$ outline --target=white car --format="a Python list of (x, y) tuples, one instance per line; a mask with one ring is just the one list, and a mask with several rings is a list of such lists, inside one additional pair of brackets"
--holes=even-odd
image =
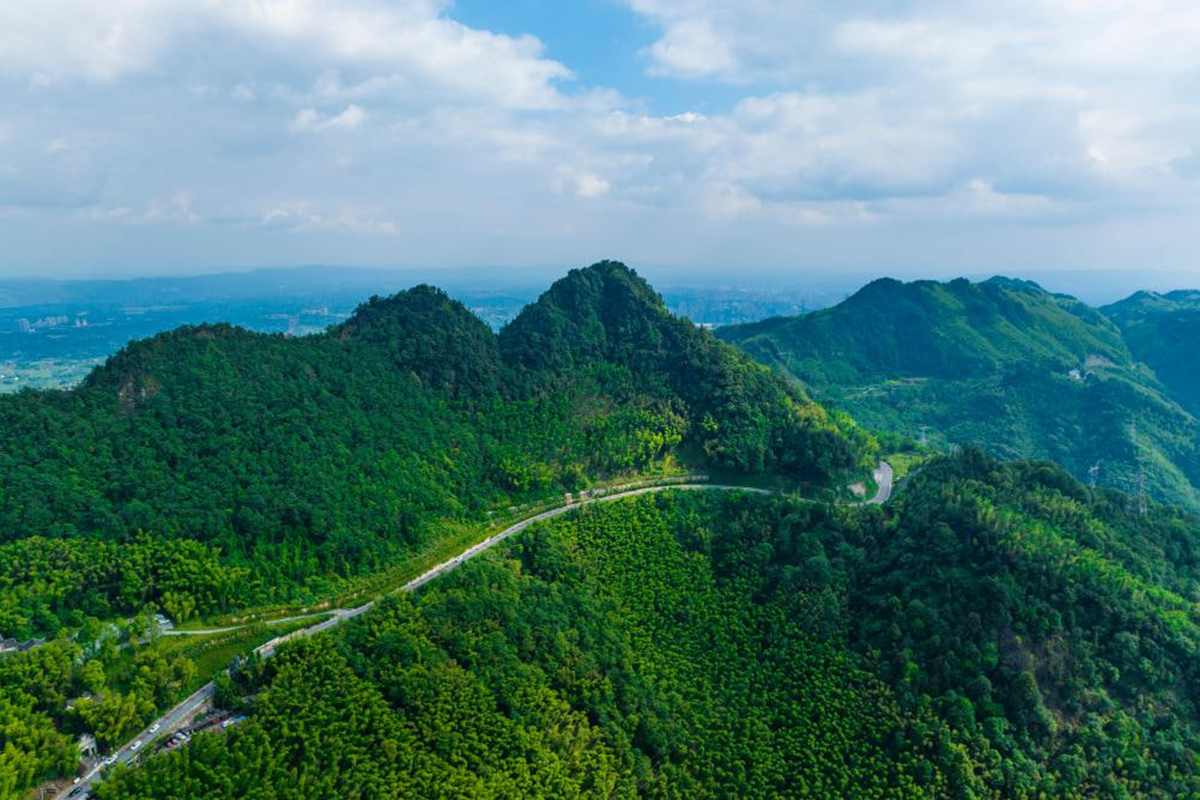
[(157, 732), (161, 728), (161, 724), (156, 722), (149, 729), (149, 733), (153, 734)]
[(131, 751), (136, 751), (142, 746), (143, 742), (142, 740), (136, 740), (130, 747)]

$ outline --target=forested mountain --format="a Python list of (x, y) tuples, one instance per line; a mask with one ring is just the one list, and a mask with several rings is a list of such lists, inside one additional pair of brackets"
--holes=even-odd
[(336, 638), (296, 645), (271, 662), (246, 664), (223, 688), (223, 703), (249, 711), (247, 725), (116, 776), (99, 787), (101, 799), (238, 798), (497, 797), (982, 798), (1187, 798), (1200, 792), (1197, 649), (1200, 645), (1200, 548), (1194, 519), (1158, 507), (1145, 517), (1130, 515), (1119, 495), (1087, 489), (1049, 464), (1001, 464), (971, 450), (925, 469), (891, 511), (810, 504), (780, 498), (677, 493), (596, 506), (521, 534), (508, 548), (354, 623)]
[(351, 319), (321, 335), (298, 338), (258, 334), (220, 324), (184, 328), (127, 346), (73, 392), (28, 392), (0, 398), (0, 542), (17, 543), (31, 536), (87, 542), (135, 543), (140, 532), (199, 544), (245, 575), (221, 590), (155, 580), (130, 590), (97, 578), (67, 581), (62, 595), (17, 590), (0, 597), (0, 633), (22, 636), (54, 631), (54, 619), (80, 610), (71, 593), (98, 592), (86, 613), (153, 600), (202, 613), (280, 598), (310, 596), (338, 578), (378, 568), (429, 540), (441, 519), (482, 521), (487, 510), (576, 489), (602, 478), (637, 473), (669, 462), (746, 474), (774, 473), (816, 488), (840, 473), (870, 466), (872, 442), (846, 419), (831, 417), (796, 390), (706, 332), (670, 315), (655, 292), (625, 266), (607, 262), (569, 274), (497, 336), (459, 303), (427, 285), (364, 304)]
[(1192, 413), (1200, 416), (1200, 291), (1181, 290), (1162, 294), (1140, 292), (1125, 300), (1106, 307), (1102, 310), (1121, 328), (1130, 349), (1136, 358), (1150, 366), (1175, 399)]
[(1082, 438), (1109, 458), (1140, 453), (1157, 491), (1185, 491), (1196, 425), (1101, 314), (1023, 283), (876, 284), (832, 311), (726, 332), (782, 375), (666, 310), (654, 291), (623, 265), (607, 262), (569, 273), (497, 335), (445, 292), (424, 286), (367, 302), (345, 323), (303, 339), (257, 334), (221, 324), (188, 327), (128, 346), (73, 392), (27, 392), (0, 399), (0, 632), (21, 637), (58, 632), (48, 645), (0, 657), (0, 799), (16, 798), (78, 764), (74, 737), (92, 733), (104, 749), (127, 742), (165, 707), (281, 629), (255, 625), (219, 630), (207, 645), (154, 637), (156, 608), (181, 622), (274, 601), (315, 599), (419, 556), (456, 533), (480, 538), (497, 508), (551, 499), (609, 479), (689, 468), (784, 491), (777, 496), (679, 491), (595, 504), (530, 528), (410, 595), (394, 596), (327, 633), (283, 646), (273, 659), (239, 658), (218, 682), (218, 702), (248, 719), (132, 769), (118, 767), (93, 789), (104, 800), (195, 797), (330, 800), (381, 798), (951, 798), (961, 800), (1200, 798), (1200, 521), (1186, 512), (1086, 486), (1050, 463), (998, 461), (972, 447), (922, 466), (886, 508), (838, 504), (833, 489), (877, 462), (879, 445), (846, 416), (811, 401), (796, 376), (824, 396), (901, 432), (943, 420), (947, 438), (989, 441), (998, 451), (1059, 453), (1077, 472), (1091, 462), (1068, 447)]
[[(0, 671), (0, 798), (16, 797), (40, 779), (73, 769), (72, 734), (93, 733), (104, 747), (119, 743), (196, 682), (198, 668), (192, 657), (152, 649), (132, 660), (117, 650), (118, 637), (134, 648), (152, 610), (161, 609), (177, 622), (273, 603), (325, 599), (353, 579), (422, 557), (448, 535), (484, 529), (490, 514), (516, 504), (552, 500), (602, 481), (689, 468), (759, 478), (817, 493), (832, 491), (874, 464), (876, 444), (847, 418), (828, 414), (792, 386), (702, 329), (669, 314), (659, 297), (627, 267), (607, 262), (569, 273), (498, 335), (444, 292), (425, 285), (363, 304), (350, 319), (322, 334), (298, 338), (255, 333), (222, 324), (186, 327), (129, 345), (70, 392), (25, 392), (0, 398), (0, 634), (20, 638), (61, 634), (59, 639), (34, 651), (6, 657)], [(68, 708), (65, 702), (87, 691), (96, 695)], [(254, 646), (245, 638), (214, 649)]]
[[(1074, 475), (1138, 493), (1143, 472), (1151, 496), (1200, 508), (1200, 424), (1184, 407), (1143, 360), (1143, 347), (1132, 353), (1120, 329), (1102, 313), (1068, 297), (1049, 293), (1030, 282), (996, 278), (981, 283), (878, 280), (834, 308), (808, 314), (719, 329), (717, 335), (798, 381), (824, 403), (846, 410), (863, 424), (941, 443), (977, 442), (1004, 456), (1048, 458), (1067, 467)], [(1193, 367), (1200, 360), (1180, 354)]]

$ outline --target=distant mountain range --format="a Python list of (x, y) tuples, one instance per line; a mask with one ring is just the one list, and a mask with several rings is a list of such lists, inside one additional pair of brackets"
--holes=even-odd
[(1063, 465), (1079, 478), (1140, 493), (1142, 486), (1155, 498), (1200, 508), (1200, 359), (1193, 348), (1200, 332), (1200, 293), (1140, 294), (1098, 310), (1071, 297), (1047, 292), (1033, 282), (995, 278), (978, 283), (961, 279), (948, 282), (876, 280), (837, 306), (812, 313), (723, 328), (717, 334), (800, 383), (825, 403), (844, 409), (863, 424), (942, 444), (976, 442), (1003, 456), (1047, 458)]

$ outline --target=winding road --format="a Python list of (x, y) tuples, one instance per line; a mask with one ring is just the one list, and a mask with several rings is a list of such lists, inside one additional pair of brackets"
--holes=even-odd
[[(772, 494), (769, 490), (728, 485), (688, 483), (658, 485), (626, 490), (603, 496), (581, 499), (527, 518), (485, 539), (389, 593), (414, 591), (493, 547), (505, 539), (522, 531), (538, 522), (556, 517), (592, 503), (607, 502), (662, 491), (693, 491), (700, 490), (741, 491), (760, 494)], [(149, 748), (155, 739), (173, 733), (210, 704), (215, 694), (215, 684), (209, 682), (159, 718), (155, 722), (113, 753), (117, 763), (129, 763), (145, 748)], [(289, 640), (315, 635), (364, 614), (375, 606), (380, 598), (349, 609), (337, 609), (320, 614), (329, 618), (312, 626), (273, 639), (256, 648), (255, 652), (264, 658), (272, 656), (281, 644)], [(103, 762), (92, 768), (68, 794), (71, 800), (83, 800), (89, 796), (91, 786), (102, 777)], [(186, 635), (235, 631), (244, 625), (204, 631), (179, 631), (170, 635)], [(273, 622), (293, 621), (301, 617)]]
[[(412, 592), (488, 550), (504, 540), (539, 522), (557, 517), (590, 504), (608, 502), (664, 491), (739, 491), (757, 494), (776, 494), (771, 490), (731, 485), (700, 483), (681, 483), (656, 485), (625, 489), (606, 495), (583, 498), (534, 515), (507, 528), (468, 548), (458, 555), (434, 567), (395, 590), (356, 607), (273, 621), (277, 624), (316, 616), (329, 616), (322, 622), (273, 639), (256, 648), (254, 652), (265, 658), (272, 656), (284, 642), (321, 633), (369, 611), (384, 597), (397, 592)], [(159, 737), (173, 733), (210, 704), (215, 694), (215, 684), (209, 682), (165, 714), (114, 753), (117, 763), (128, 763)], [(873, 475), (880, 490), (868, 503), (879, 504), (887, 502), (892, 492), (892, 468), (882, 461)], [(83, 800), (89, 796), (91, 786), (102, 776), (103, 764), (98, 764), (80, 780), (68, 795), (72, 800)], [(170, 635), (196, 635), (234, 631), (246, 626), (235, 626), (204, 631), (170, 631)]]

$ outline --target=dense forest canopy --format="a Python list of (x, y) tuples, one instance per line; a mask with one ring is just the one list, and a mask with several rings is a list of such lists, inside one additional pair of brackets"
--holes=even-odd
[(877, 443), (844, 416), (829, 414), (794, 387), (704, 330), (671, 315), (646, 283), (620, 263), (605, 262), (565, 276), (498, 335), (446, 293), (426, 285), (366, 302), (349, 320), (320, 334), (298, 338), (260, 334), (223, 324), (185, 327), (127, 346), (70, 392), (23, 392), (0, 400), (0, 636), (58, 638), (30, 652), (1, 657), (9, 679), (0, 674), (0, 797), (16, 797), (43, 778), (69, 773), (76, 763), (71, 736), (90, 732), (106, 747), (117, 743), (192, 688), (215, 654), (252, 646), (250, 639), (221, 642), (187, 655), (156, 644), (134, 664), (120, 648), (136, 648), (156, 610), (178, 623), (269, 604), (327, 598), (352, 580), (422, 556), (451, 532), (486, 528), (493, 513), (516, 505), (551, 501), (599, 482), (696, 469), (828, 493), (875, 463)]
[[(814, 487), (871, 464), (873, 443), (844, 417), (831, 416), (792, 387), (688, 322), (671, 316), (647, 284), (623, 265), (607, 262), (570, 273), (497, 336), (463, 306), (435, 288), (423, 286), (363, 304), (353, 318), (321, 335), (298, 338), (258, 334), (223, 325), (188, 327), (129, 345), (72, 392), (27, 392), (0, 399), (0, 473), (0, 542), (17, 542), (29, 536), (128, 543), (145, 534), (195, 541), (248, 572), (239, 600), (268, 600), (315, 593), (332, 578), (374, 570), (429, 538), (440, 519), (481, 520), (487, 510), (579, 488), (593, 481), (652, 469), (667, 461), (749, 475), (771, 472)], [(3, 634), (20, 634), (35, 626), (9, 623)]]
[(101, 785), (101, 798), (236, 797), (436, 797), (1043, 798), (1185, 798), (1200, 791), (1197, 650), (1200, 645), (1200, 547), (1194, 519), (1160, 508), (1146, 519), (1127, 514), (1120, 496), (1087, 489), (1049, 464), (1002, 464), (971, 450), (921, 473), (892, 513), (763, 497), (677, 493), (596, 506), (523, 534), (506, 549), (356, 622), (335, 639), (301, 644), (269, 663), (248, 665), (224, 685), (225, 703), (249, 710), (250, 722), (224, 740), (215, 736)]
[(1183, 375), (1197, 373), (1200, 358), (1177, 343), (1153, 358), (1136, 332), (1072, 298), (1047, 292), (1031, 282), (994, 278), (983, 283), (877, 280), (836, 307), (808, 314), (719, 329), (717, 335), (800, 382), (823, 404), (847, 411), (862, 424), (941, 444), (977, 442), (1005, 458), (1047, 458), (1063, 465), (1076, 476), (1139, 494), (1144, 473), (1147, 491), (1160, 500), (1200, 507), (1200, 423), (1188, 409), (1196, 409), (1195, 393), (1188, 399)]
[[(876, 283), (832, 311), (721, 332), (770, 368), (667, 310), (656, 293), (623, 264), (603, 262), (562, 278), (498, 335), (447, 294), (426, 285), (365, 303), (347, 322), (302, 339), (256, 334), (223, 324), (188, 327), (128, 346), (73, 392), (27, 392), (0, 399), (0, 634), (54, 637), (30, 651), (0, 656), (0, 800), (21, 798), (42, 781), (75, 770), (79, 734), (119, 747), (170, 705), (216, 674), (217, 702), (248, 720), (106, 778), (94, 790), (104, 800), (175, 798), (573, 797), (1044, 800), (1200, 798), (1200, 522), (1188, 512), (1085, 484), (1048, 462), (998, 460), (975, 447), (919, 465), (886, 508), (841, 504), (835, 491), (878, 462), (880, 444), (843, 413), (812, 401), (804, 388), (895, 432), (939, 424), (930, 438), (986, 441), (993, 452), (1053, 454), (1079, 475), (1094, 458), (1141, 460), (1159, 494), (1187, 499), (1199, 438), (1180, 391), (1188, 373), (1153, 373), (1152, 334), (1187, 298), (1157, 298), (1108, 317), (1024, 282)], [(494, 510), (552, 500), (601, 482), (688, 468), (781, 491), (777, 494), (673, 491), (592, 505), (533, 527), (410, 595), (394, 596), (329, 633), (287, 645), (271, 660), (241, 657), (282, 629), (256, 624), (190, 638), (158, 636), (156, 611), (184, 623), (271, 602), (327, 597), (357, 576), (379, 575), (457, 531), (483, 532)]]

